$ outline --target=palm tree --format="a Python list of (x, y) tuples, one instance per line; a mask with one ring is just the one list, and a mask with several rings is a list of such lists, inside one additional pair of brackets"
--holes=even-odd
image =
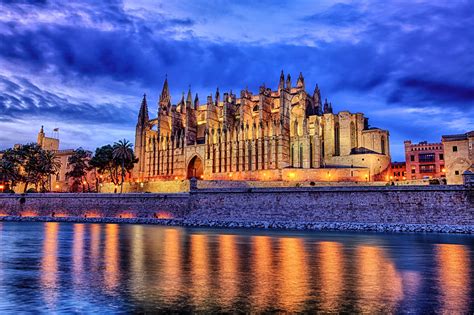
[(124, 192), (123, 191), (123, 185), (125, 174), (126, 169), (125, 168), (125, 163), (128, 161), (132, 161), (133, 159), (133, 154), (132, 145), (128, 140), (124, 139), (122, 140), (118, 140), (120, 141), (114, 143), (113, 150), (113, 158), (119, 160), (121, 165), (121, 186), (120, 193)]
[(41, 178), (42, 191), (45, 191), (45, 179), (47, 180), (50, 176), (58, 173), (61, 167), (61, 163), (54, 152), (45, 150), (41, 150), (39, 159), (38, 168), (39, 168), (38, 173), (40, 174)]

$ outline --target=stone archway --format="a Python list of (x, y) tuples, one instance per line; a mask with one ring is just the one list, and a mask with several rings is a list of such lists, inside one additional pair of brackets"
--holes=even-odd
[(187, 178), (190, 179), (193, 177), (200, 179), (203, 174), (203, 164), (201, 159), (196, 155), (189, 161), (187, 169)]

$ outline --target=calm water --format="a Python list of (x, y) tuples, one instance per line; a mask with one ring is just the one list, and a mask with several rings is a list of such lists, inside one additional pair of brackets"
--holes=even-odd
[(0, 313), (39, 311), (103, 313), (167, 310), (211, 312), (236, 310), (243, 311), (300, 311), (357, 312), (472, 313), (474, 309), (474, 264), (474, 236), (348, 233), (310, 233), (228, 230), (191, 229), (135, 225), (47, 223), (0, 223)]

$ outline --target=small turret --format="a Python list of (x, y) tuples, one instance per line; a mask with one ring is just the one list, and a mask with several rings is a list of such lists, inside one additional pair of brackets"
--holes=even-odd
[(327, 99), (326, 97), (323, 108), (323, 112), (324, 114), (329, 113), (329, 105)]
[(220, 97), (219, 88), (217, 87), (215, 95), (215, 106), (218, 106), (220, 101)]
[(169, 112), (171, 105), (171, 98), (169, 90), (168, 82), (166, 77), (163, 85), (162, 92), (160, 95), (159, 105), (160, 107), (161, 108), (166, 111)]
[(285, 79), (283, 70), (281, 70), (280, 78), (279, 81), (278, 90), (280, 91), (284, 89)]
[(286, 89), (291, 90), (291, 77), (289, 73), (287, 76), (286, 85)]
[(197, 110), (199, 106), (199, 102), (198, 93), (196, 93), (194, 101), (194, 109), (195, 109)]
[(297, 82), (296, 87), (301, 88), (305, 89), (304, 88), (304, 78), (302, 74), (302, 72), (300, 72)]
[(37, 141), (38, 145), (43, 146), (43, 141), (45, 137), (45, 135), (43, 125), (42, 125), (37, 137)]
[(192, 96), (191, 89), (190, 85), (188, 91), (187, 95), (186, 104), (186, 108), (192, 108)]
[(144, 94), (143, 97), (140, 107), (137, 124), (137, 127), (145, 127), (149, 119), (147, 103), (146, 96), (146, 94)]

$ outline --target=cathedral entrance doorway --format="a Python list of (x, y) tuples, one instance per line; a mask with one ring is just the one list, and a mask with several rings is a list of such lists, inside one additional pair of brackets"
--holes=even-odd
[(187, 172), (187, 178), (190, 179), (193, 177), (200, 179), (203, 174), (203, 164), (201, 159), (196, 155), (190, 161), (188, 165)]

